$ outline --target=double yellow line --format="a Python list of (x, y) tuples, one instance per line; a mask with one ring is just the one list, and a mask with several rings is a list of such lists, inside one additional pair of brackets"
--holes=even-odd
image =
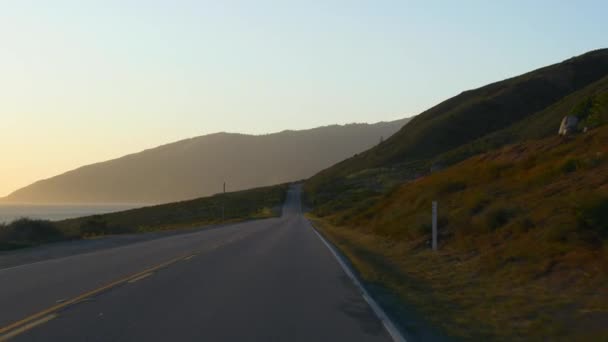
[(90, 291), (51, 307), (29, 316), (4, 327), (0, 328), (0, 342), (3, 342), (24, 332), (49, 321), (56, 317), (56, 312), (62, 309), (117, 286), (129, 282), (134, 282), (152, 275), (153, 272), (168, 266), (186, 258), (191, 258), (195, 255), (189, 253), (149, 268), (145, 270), (110, 283)]
[[(56, 312), (62, 309), (117, 286), (126, 283), (132, 283), (151, 276), (153, 272), (166, 267), (181, 260), (185, 261), (190, 260), (203, 250), (192, 253), (184, 254), (180, 256), (132, 275), (126, 277), (85, 293), (22, 319), (4, 327), (0, 327), (0, 342), (3, 342), (35, 327), (45, 323), (57, 317)], [(239, 235), (235, 238), (225, 240), (209, 249), (203, 251), (209, 251), (223, 246), (242, 239), (254, 233), (250, 232), (248, 233)]]

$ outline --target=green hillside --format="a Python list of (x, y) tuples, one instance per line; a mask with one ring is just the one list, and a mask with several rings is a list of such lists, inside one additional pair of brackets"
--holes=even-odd
[(380, 194), (400, 182), (426, 174), (435, 161), (444, 167), (467, 157), (510, 143), (556, 134), (562, 116), (593, 95), (606, 89), (608, 70), (608, 49), (601, 49), (516, 77), (465, 92), (434, 107), (417, 116), (393, 136), (378, 146), (335, 165), (315, 175), (306, 183), (306, 190), (310, 203), (317, 207), (325, 205), (329, 211), (358, 203), (358, 198), (369, 200), (371, 196)]

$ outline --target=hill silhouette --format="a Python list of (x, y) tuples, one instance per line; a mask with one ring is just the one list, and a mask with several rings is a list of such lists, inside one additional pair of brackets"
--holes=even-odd
[(305, 130), (282, 132), (264, 135), (251, 135), (227, 133), (217, 133), (179, 141), (112, 160), (85, 166), (48, 179), (42, 180), (16, 191), (5, 198), (3, 202), (24, 203), (162, 203), (202, 197), (222, 191), (223, 182), (227, 182), (228, 190), (234, 191), (304, 179), (337, 162), (369, 148), (398, 131), (409, 119), (395, 121), (365, 124), (334, 125)]

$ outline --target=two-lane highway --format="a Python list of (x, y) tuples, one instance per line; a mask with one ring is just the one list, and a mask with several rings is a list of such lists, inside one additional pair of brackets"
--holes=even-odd
[(390, 336), (341, 267), (300, 212), (300, 188), (291, 187), (280, 218), (247, 222), (216, 229), (168, 237), (140, 243), (0, 270), (0, 338), (22, 341), (391, 341)]

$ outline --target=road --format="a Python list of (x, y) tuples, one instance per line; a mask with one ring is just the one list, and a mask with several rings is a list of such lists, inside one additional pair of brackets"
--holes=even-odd
[(291, 187), (281, 217), (241, 223), (210, 230), (178, 235), (8, 268), (0, 269), (0, 342), (3, 338), (17, 341), (391, 341), (390, 336), (334, 257), (315, 233), (301, 211), (299, 187)]

